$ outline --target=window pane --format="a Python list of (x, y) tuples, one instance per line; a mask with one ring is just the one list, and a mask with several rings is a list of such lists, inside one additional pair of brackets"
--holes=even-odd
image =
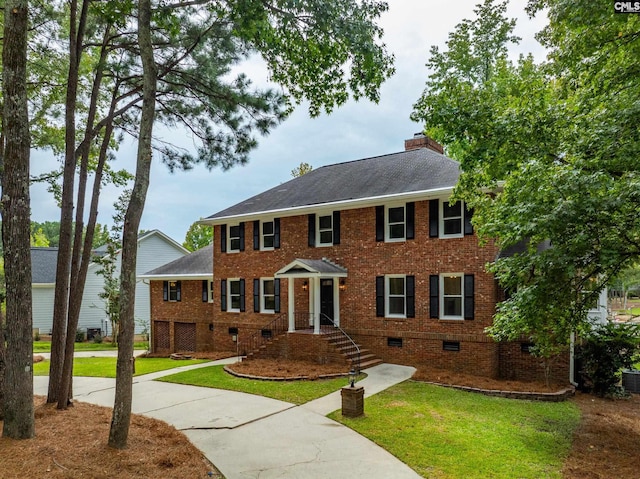
[(265, 236), (263, 239), (263, 247), (266, 248), (273, 248), (274, 246), (274, 237), (272, 236)]
[(397, 207), (395, 208), (389, 208), (388, 213), (389, 219), (389, 223), (404, 223), (405, 218), (404, 217), (404, 207)]
[(272, 235), (274, 231), (274, 226), (273, 222), (264, 222), (263, 225), (263, 234), (266, 235)]
[(240, 309), (240, 297), (238, 296), (232, 296), (231, 299), (231, 308), (234, 309)]
[(238, 238), (240, 234), (240, 230), (239, 225), (235, 225), (237, 226), (231, 226), (229, 229), (229, 236), (232, 238)]
[(229, 285), (231, 294), (235, 295), (239, 295), (240, 293), (240, 282), (238, 281), (230, 281)]
[(462, 316), (462, 298), (459, 297), (455, 298), (444, 298), (444, 316)]
[(240, 242), (239, 238), (235, 238), (237, 239), (231, 239), (230, 244), (230, 250), (234, 250), (233, 251), (241, 249), (240, 248)]
[(405, 315), (405, 308), (404, 310), (405, 302), (404, 297), (390, 297), (389, 300), (389, 314)]
[(264, 309), (267, 310), (275, 310), (275, 298), (272, 296), (265, 296), (264, 299)]
[(319, 218), (319, 229), (331, 229), (332, 227), (332, 217), (330, 216), (322, 216), (320, 217)]
[(404, 278), (389, 278), (389, 295), (397, 295), (404, 296), (405, 292), (405, 282)]
[(320, 243), (323, 244), (332, 244), (333, 240), (332, 233), (332, 231), (328, 230), (330, 231), (324, 231), (320, 232)]
[(405, 233), (404, 224), (397, 224), (395, 225), (390, 225), (389, 233), (389, 237), (392, 239), (404, 238), (405, 237)]
[(274, 281), (272, 280), (264, 280), (263, 283), (263, 294), (266, 295), (273, 295), (274, 293)]
[(444, 277), (444, 296), (455, 295), (461, 295), (462, 287), (462, 277)]
[(458, 201), (455, 203), (443, 202), (443, 218), (454, 217), (460, 217), (462, 214), (462, 203)]
[(444, 220), (444, 234), (447, 235), (462, 234), (462, 220), (463, 219), (459, 218), (454, 219)]

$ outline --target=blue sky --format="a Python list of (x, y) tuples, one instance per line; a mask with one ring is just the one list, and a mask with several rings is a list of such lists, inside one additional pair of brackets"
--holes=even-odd
[[(422, 130), (422, 126), (409, 120), (413, 105), (423, 91), (428, 72), (425, 66), (431, 44), (443, 47), (449, 33), (463, 18), (473, 18), (473, 8), (481, 0), (388, 0), (390, 10), (384, 14), (380, 22), (385, 31), (384, 42), (396, 58), (396, 74), (382, 86), (380, 103), (350, 101), (332, 114), (311, 119), (303, 104), (268, 136), (260, 138), (258, 148), (252, 153), (248, 164), (225, 172), (218, 170), (208, 171), (202, 167), (186, 172), (171, 173), (158, 161), (154, 161), (147, 200), (141, 223), (142, 230), (158, 229), (182, 244), (188, 227), (194, 222), (258, 193), (291, 179), (291, 170), (304, 161), (316, 168), (324, 165), (402, 151), (405, 139)], [(533, 36), (544, 26), (546, 18), (529, 19), (524, 12), (525, 0), (512, 0), (508, 14), (518, 19), (516, 34), (524, 39), (511, 53), (515, 59), (519, 53), (533, 52), (539, 60), (545, 53)], [(59, 211), (53, 197), (40, 185), (31, 188), (33, 221), (59, 221)], [(110, 224), (113, 213), (112, 205), (119, 193), (113, 188), (105, 188), (101, 198), (99, 222)], [(135, 165), (135, 145), (128, 141), (121, 148), (112, 167), (133, 170)], [(156, 136), (187, 147), (192, 144), (186, 132), (156, 128)], [(32, 173), (48, 170), (52, 158), (46, 152), (32, 152)], [(260, 85), (266, 85), (264, 69), (258, 61), (251, 61), (242, 68)]]

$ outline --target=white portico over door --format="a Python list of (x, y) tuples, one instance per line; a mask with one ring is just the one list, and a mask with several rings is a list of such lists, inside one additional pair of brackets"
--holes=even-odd
[[(347, 278), (347, 269), (325, 258), (321, 259), (296, 259), (275, 273), (275, 278), (286, 278), (288, 282), (288, 303), (289, 333), (296, 330), (295, 312), (296, 295), (303, 294), (308, 295), (308, 300), (311, 325), (315, 334), (319, 334), (321, 324), (329, 317), (336, 325), (340, 325), (340, 278)], [(295, 291), (295, 279), (303, 279), (307, 284), (299, 291)]]

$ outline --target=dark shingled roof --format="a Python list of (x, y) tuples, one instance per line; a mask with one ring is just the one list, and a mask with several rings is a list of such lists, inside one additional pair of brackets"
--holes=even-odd
[(213, 255), (212, 246), (209, 245), (196, 251), (150, 271), (141, 276), (170, 276), (193, 275), (207, 275), (211, 276), (213, 273)]
[(58, 248), (52, 247), (31, 247), (32, 277), (32, 284), (50, 284), (55, 283), (57, 263)]
[(454, 187), (460, 174), (459, 164), (443, 155), (428, 148), (419, 148), (413, 150), (342, 163), (324, 166), (284, 183), (206, 218), (213, 219), (253, 214), (277, 210), (344, 201), (355, 200), (407, 193), (434, 190)]

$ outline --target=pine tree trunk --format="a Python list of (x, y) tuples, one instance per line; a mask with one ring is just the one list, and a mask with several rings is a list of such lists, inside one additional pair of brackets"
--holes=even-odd
[(114, 448), (121, 449), (126, 448), (131, 414), (132, 394), (134, 321), (137, 247), (137, 235), (147, 193), (152, 156), (151, 143), (155, 113), (155, 103), (157, 70), (154, 59), (151, 38), (151, 0), (139, 0), (138, 5), (138, 41), (143, 68), (143, 100), (137, 156), (136, 177), (124, 223), (122, 253), (120, 311), (120, 326), (115, 398), (108, 445)]
[(3, 132), (5, 137), (2, 185), (2, 236), (4, 244), (4, 255), (7, 298), (6, 303), (6, 353), (4, 395), (4, 419), (3, 436), (16, 439), (26, 439), (35, 436), (34, 408), (33, 403), (31, 262), (30, 255), (30, 207), (29, 184), (30, 139), (27, 103), (26, 78), (28, 11), (28, 2), (24, 0), (10, 0), (4, 3), (3, 76), (4, 121)]
[(5, 366), (5, 346), (4, 323), (4, 317), (0, 310), (0, 420), (4, 420), (4, 388)]

